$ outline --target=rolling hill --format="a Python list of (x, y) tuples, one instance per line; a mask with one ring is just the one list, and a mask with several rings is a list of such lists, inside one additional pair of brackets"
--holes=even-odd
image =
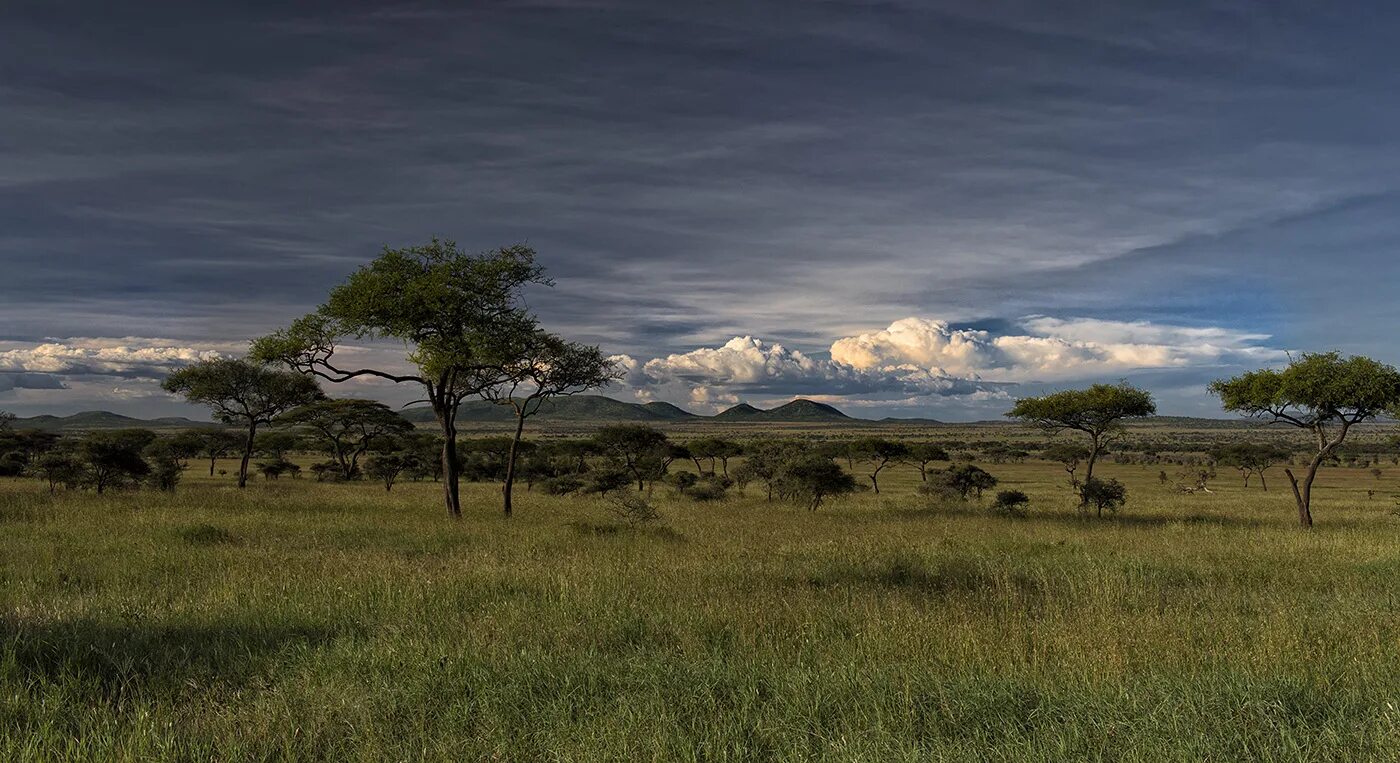
[(86, 411), (66, 416), (42, 415), (27, 418), (21, 417), (14, 422), (14, 429), (32, 429), (57, 432), (69, 432), (129, 428), (166, 429), (181, 429), (216, 425), (210, 422), (200, 422), (182, 417), (168, 417), (146, 420), (105, 411)]

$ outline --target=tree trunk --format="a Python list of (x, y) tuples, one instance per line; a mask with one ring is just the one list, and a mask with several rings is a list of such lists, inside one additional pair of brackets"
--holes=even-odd
[(1264, 471), (1260, 471), (1259, 474), (1260, 479), (1262, 488), (1264, 492), (1268, 492), (1268, 488), (1266, 479)]
[(522, 436), (525, 416), (523, 410), (518, 410), (516, 414), (516, 427), (507, 458), (506, 471), (503, 487), (503, 509), (505, 517), (510, 517), (512, 513), (512, 495), (517, 457), (518, 445)]
[(217, 456), (210, 456), (209, 475), (211, 478), (215, 476), (215, 472), (216, 466)]
[[(1087, 506), (1088, 500), (1087, 490), (1092, 481), (1094, 468), (1100, 447), (1098, 440), (1095, 438), (1091, 440), (1091, 446), (1089, 455), (1086, 460), (1085, 469), (1085, 478), (1081, 491), (1081, 507)], [(1097, 517), (1102, 518), (1102, 506), (1097, 509)]]
[(434, 401), (433, 405), (443, 432), (444, 440), (441, 458), (445, 506), (450, 516), (455, 519), (460, 519), (461, 513), (459, 486), (459, 471), (457, 461), (455, 419), (455, 410), (448, 410), (451, 404)]
[(1320, 462), (1320, 458), (1311, 462), (1301, 484), (1290, 469), (1285, 469), (1285, 473), (1290, 481), (1296, 503), (1300, 525), (1304, 529), (1311, 529), (1313, 522), (1310, 511), (1311, 488)]
[(874, 493), (878, 495), (880, 492), (877, 479), (878, 470), (871, 474), (870, 477), (872, 484)]
[(247, 439), (241, 460), (238, 481), (238, 486), (241, 490), (246, 487), (249, 466), (254, 448), (254, 443), (257, 427), (256, 423), (252, 423), (249, 427)]

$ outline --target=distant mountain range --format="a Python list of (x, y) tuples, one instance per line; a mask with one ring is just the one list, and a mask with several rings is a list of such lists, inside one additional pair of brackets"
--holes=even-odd
[(81, 431), (104, 429), (138, 428), (157, 429), (184, 429), (198, 427), (217, 426), (210, 422), (199, 422), (183, 417), (168, 417), (153, 419), (140, 419), (105, 411), (87, 411), (65, 416), (42, 415), (26, 418), (22, 417), (15, 420), (14, 429), (31, 429), (58, 432)]
[[(666, 402), (633, 403), (595, 395), (580, 395), (553, 399), (543, 404), (537, 420), (575, 422), (596, 421), (639, 422), (700, 422), (711, 421), (721, 423), (857, 423), (861, 421), (850, 417), (830, 405), (804, 399), (798, 399), (773, 409), (765, 410), (741, 403), (713, 416), (701, 416)], [(513, 420), (513, 413), (509, 407), (482, 401), (472, 401), (459, 407), (458, 417), (460, 422), (507, 422)], [(435, 420), (432, 411), (425, 408), (416, 408), (404, 413), (409, 420), (422, 423)]]
[[(667, 402), (633, 403), (596, 395), (578, 395), (547, 401), (535, 420), (541, 422), (710, 423), (723, 424), (796, 423), (842, 425), (939, 425), (945, 422), (926, 418), (884, 418), (877, 420), (853, 418), (830, 405), (802, 398), (765, 411), (743, 402), (712, 416), (697, 415)], [(43, 415), (15, 420), (15, 428), (63, 432), (140, 427), (154, 429), (182, 429), (217, 425), (181, 417), (169, 417), (145, 420), (105, 411), (87, 411), (67, 416)], [(459, 421), (463, 423), (505, 423), (514, 420), (509, 407), (482, 401), (472, 401), (459, 407)], [(1260, 422), (1240, 419), (1212, 419), (1162, 416), (1139, 421), (1146, 425), (1191, 428), (1219, 428), (1261, 426)], [(424, 406), (403, 412), (406, 418), (417, 423), (435, 422), (434, 414)], [(1007, 420), (974, 422), (978, 426), (1015, 425)]]

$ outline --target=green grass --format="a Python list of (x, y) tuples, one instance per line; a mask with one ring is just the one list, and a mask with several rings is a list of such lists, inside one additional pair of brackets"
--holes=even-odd
[(1390, 514), (1397, 483), (1339, 469), (1325, 470), (1312, 533), (1300, 532), (1280, 473), (1271, 493), (1242, 489), (1223, 473), (1212, 495), (1179, 496), (1156, 484), (1157, 467), (1104, 467), (1131, 486), (1129, 509), (1117, 520), (1078, 520), (1055, 465), (986, 466), (1033, 500), (1026, 520), (921, 509), (908, 468), (882, 474), (883, 496), (864, 493), (812, 514), (750, 495), (717, 504), (695, 504), (658, 489), (665, 529), (618, 530), (599, 501), (521, 493), (513, 520), (499, 517), (494, 485), (468, 485), (467, 517), (454, 523), (441, 514), (435, 485), (319, 485), (306, 479), (256, 483), (243, 493), (193, 474), (177, 495), (47, 495), (35, 481), (0, 481), (0, 760), (1045, 760), (1394, 760), (1400, 757), (1400, 520)]

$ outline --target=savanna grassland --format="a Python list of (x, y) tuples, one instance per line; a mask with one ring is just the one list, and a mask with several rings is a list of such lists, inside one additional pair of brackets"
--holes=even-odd
[(978, 505), (929, 507), (916, 493), (917, 471), (902, 465), (881, 476), (882, 495), (862, 492), (811, 512), (765, 499), (756, 485), (720, 503), (697, 503), (656, 487), (662, 523), (630, 529), (611, 518), (604, 499), (519, 492), (513, 519), (500, 517), (496, 485), (466, 484), (466, 517), (455, 523), (443, 515), (437, 484), (406, 482), (389, 493), (371, 483), (320, 484), (306, 478), (256, 482), (242, 492), (194, 467), (176, 493), (57, 494), (36, 480), (0, 479), (0, 760), (31, 760), (1087, 760), (1395, 760), (1400, 755), (1400, 519), (1392, 515), (1400, 470), (1324, 469), (1314, 507), (1318, 527), (1300, 531), (1280, 472), (1271, 472), (1271, 491), (1243, 487), (1224, 469), (1207, 494), (1184, 495), (1159, 482), (1157, 466), (1103, 464), (1102, 472), (1129, 485), (1129, 506), (1114, 519), (1080, 519), (1058, 464), (982, 464), (1032, 500), (1027, 519), (994, 516)]

